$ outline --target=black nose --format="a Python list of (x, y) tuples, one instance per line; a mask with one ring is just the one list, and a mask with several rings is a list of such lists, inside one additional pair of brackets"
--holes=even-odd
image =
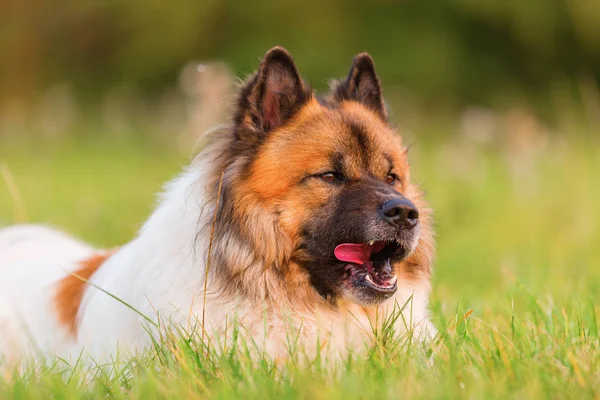
[(399, 227), (403, 227), (409, 229), (413, 228), (417, 225), (419, 216), (417, 208), (411, 201), (406, 198), (396, 198), (385, 202), (382, 207), (381, 211), (384, 219), (388, 222)]

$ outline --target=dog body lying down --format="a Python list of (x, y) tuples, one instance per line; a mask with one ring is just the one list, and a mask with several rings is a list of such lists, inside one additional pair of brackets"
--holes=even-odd
[(395, 320), (397, 334), (412, 329), (420, 338), (434, 333), (426, 317), (433, 244), (429, 209), (416, 186), (411, 183), (405, 148), (393, 127), (389, 124), (373, 62), (367, 54), (356, 56), (348, 78), (333, 85), (330, 95), (318, 99), (300, 77), (289, 53), (278, 47), (267, 52), (258, 70), (241, 89), (232, 126), (214, 133), (206, 148), (183, 173), (167, 185), (156, 209), (132, 241), (113, 251), (100, 251), (50, 228), (32, 225), (13, 226), (0, 231), (0, 356), (11, 362), (26, 356), (58, 356), (73, 362), (81, 353), (100, 360), (145, 349), (151, 342), (150, 335), (156, 324), (175, 326), (187, 331), (198, 330), (215, 344), (228, 336), (225, 331), (237, 323), (241, 335), (276, 358), (286, 354), (290, 339), (311, 354), (318, 351), (342, 354), (366, 347), (374, 326), (402, 307), (402, 317)]

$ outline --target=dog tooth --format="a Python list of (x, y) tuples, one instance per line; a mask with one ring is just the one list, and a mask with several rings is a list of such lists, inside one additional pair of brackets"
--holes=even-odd
[(370, 274), (366, 274), (365, 276), (365, 280), (366, 280), (371, 283), (374, 284), (374, 283)]
[(394, 275), (388, 282), (390, 286), (395, 284), (397, 281), (397, 275)]

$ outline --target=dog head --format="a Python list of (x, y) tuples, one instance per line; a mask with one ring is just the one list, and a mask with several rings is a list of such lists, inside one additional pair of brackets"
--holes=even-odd
[[(380, 86), (372, 58), (366, 53), (356, 56), (346, 79), (336, 82), (327, 98), (318, 99), (302, 79), (290, 55), (283, 48), (273, 48), (266, 54), (258, 70), (240, 90), (231, 138), (226, 145), (223, 185), (223, 203), (219, 233), (228, 235), (230, 244), (235, 231), (235, 241), (246, 259), (256, 261), (256, 268), (276, 268), (290, 286), (301, 282), (289, 274), (305, 275), (310, 286), (325, 298), (343, 298), (361, 304), (377, 304), (389, 298), (397, 291), (396, 276), (399, 264), (418, 249), (423, 231), (429, 229), (419, 194), (411, 183), (405, 149), (396, 130), (389, 124)], [(242, 267), (235, 273), (230, 266), (230, 279), (237, 277)]]

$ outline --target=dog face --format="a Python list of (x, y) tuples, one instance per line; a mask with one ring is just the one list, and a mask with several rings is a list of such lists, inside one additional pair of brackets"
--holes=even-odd
[[(241, 215), (268, 216), (268, 222), (258, 235), (268, 242), (266, 231), (276, 232), (273, 243), (254, 243), (255, 248), (276, 247), (265, 253), (277, 253), (279, 248), (289, 247), (286, 263), (294, 263), (308, 273), (310, 284), (323, 297), (344, 298), (360, 304), (375, 304), (390, 298), (397, 289), (396, 266), (417, 248), (421, 229), (419, 210), (407, 196), (410, 186), (409, 169), (400, 137), (387, 121), (379, 83), (370, 55), (362, 54), (356, 57), (348, 77), (335, 85), (328, 97), (318, 100), (300, 77), (289, 54), (281, 48), (275, 48), (266, 55), (259, 70), (241, 91), (235, 122), (234, 139), (229, 145), (237, 172), (228, 184), (234, 192), (230, 218), (242, 221)], [(247, 216), (246, 225), (256, 223)]]

